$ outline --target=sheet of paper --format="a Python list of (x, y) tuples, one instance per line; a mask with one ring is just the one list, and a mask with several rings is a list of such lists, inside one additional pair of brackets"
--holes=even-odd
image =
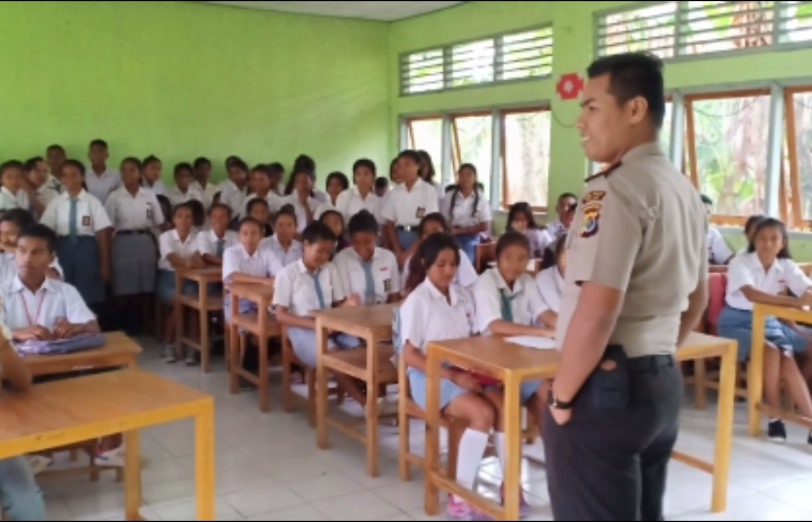
[(512, 343), (531, 348), (542, 350), (549, 350), (556, 349), (556, 343), (554, 339), (544, 337), (530, 336), (516, 336), (512, 337), (507, 337), (505, 340)]

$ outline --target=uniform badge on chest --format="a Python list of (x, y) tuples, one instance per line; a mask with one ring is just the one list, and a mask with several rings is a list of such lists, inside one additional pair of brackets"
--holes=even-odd
[(416, 211), (416, 217), (417, 219), (421, 219), (424, 217), (425, 213), (425, 208), (423, 207), (418, 207)]
[(383, 281), (384, 293), (388, 294), (391, 293), (391, 289), (392, 285), (391, 283), (391, 279), (386, 279)]
[(81, 222), (83, 227), (88, 227), (92, 226), (92, 220), (90, 216), (86, 215), (82, 217), (82, 222)]

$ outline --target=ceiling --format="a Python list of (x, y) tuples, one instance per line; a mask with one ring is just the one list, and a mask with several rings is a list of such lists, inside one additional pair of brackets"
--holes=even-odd
[(460, 1), (210, 1), (203, 3), (217, 4), (250, 9), (280, 11), (326, 16), (367, 19), (390, 22), (420, 15), (458, 5), (464, 3)]

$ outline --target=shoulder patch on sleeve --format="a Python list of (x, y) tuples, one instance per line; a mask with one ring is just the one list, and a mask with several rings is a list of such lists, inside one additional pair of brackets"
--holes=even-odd
[(589, 177), (584, 181), (588, 182), (597, 178), (602, 177), (606, 177), (610, 175), (614, 171), (621, 166), (621, 162), (617, 161), (608, 165), (603, 169), (599, 172)]
[(580, 233), (580, 237), (587, 238), (595, 236), (599, 230), (599, 222), (603, 204), (602, 201), (606, 194), (606, 191), (590, 191), (582, 198), (582, 220)]

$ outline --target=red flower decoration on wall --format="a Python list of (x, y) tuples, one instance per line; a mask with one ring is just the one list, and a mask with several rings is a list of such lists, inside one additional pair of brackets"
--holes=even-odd
[(578, 73), (567, 73), (569, 74), (562, 75), (556, 86), (556, 91), (562, 100), (570, 100), (577, 99), (584, 87), (584, 81)]

